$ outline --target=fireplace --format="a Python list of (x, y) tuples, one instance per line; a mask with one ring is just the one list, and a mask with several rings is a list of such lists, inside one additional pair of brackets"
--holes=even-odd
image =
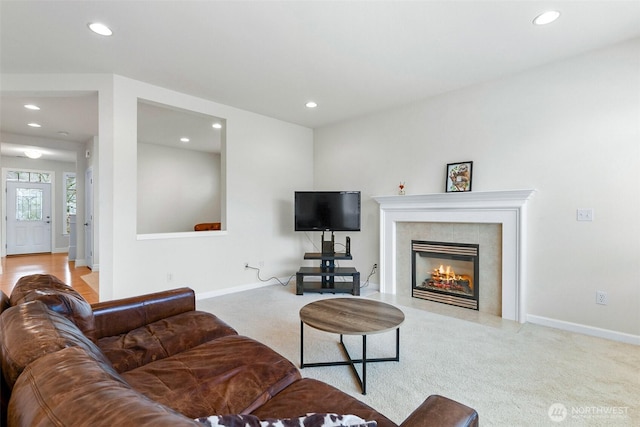
[[(402, 249), (409, 256), (407, 249), (410, 239), (404, 247), (396, 245), (397, 225), (413, 222), (432, 223), (456, 223), (499, 224), (502, 229), (500, 238), (501, 242), (500, 269), (501, 268), (500, 309), (501, 317), (522, 323), (526, 321), (527, 234), (527, 201), (534, 195), (535, 189), (479, 192), (462, 192), (415, 195), (373, 196), (380, 206), (380, 292), (396, 295), (404, 289), (409, 290), (409, 276), (405, 283), (398, 283), (397, 278), (398, 266), (398, 251)], [(408, 276), (411, 267), (407, 265), (406, 271)], [(483, 302), (480, 312), (486, 310)], [(434, 240), (441, 238), (433, 236)], [(483, 249), (483, 263), (485, 258)]]
[(479, 310), (479, 244), (474, 244), (412, 240), (411, 244), (412, 254), (412, 297), (458, 306), (475, 310)]

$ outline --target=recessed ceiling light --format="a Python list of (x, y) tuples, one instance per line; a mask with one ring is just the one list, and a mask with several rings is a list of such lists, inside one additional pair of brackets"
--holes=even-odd
[(111, 36), (113, 33), (111, 29), (104, 24), (95, 22), (97, 23), (92, 23), (88, 24), (88, 27), (94, 32), (100, 35), (105, 36)]
[(43, 153), (37, 150), (27, 149), (28, 150), (24, 150), (24, 154), (29, 158), (33, 159), (37, 159), (41, 157)]
[(26, 104), (25, 103), (24, 108), (31, 110), (40, 110), (40, 107), (36, 106), (38, 105), (30, 104)]
[(553, 10), (549, 11), (546, 11), (539, 15), (533, 20), (533, 24), (538, 25), (545, 25), (555, 21), (555, 20), (559, 18), (560, 14), (560, 12)]
[(41, 126), (40, 124), (36, 123), (28, 123), (28, 126), (36, 128), (40, 128)]
[(180, 141), (184, 143), (188, 143), (190, 140), (190, 139), (186, 137), (182, 137), (181, 139), (180, 137)]
[(313, 101), (310, 101), (305, 104), (307, 108), (315, 108), (319, 105), (317, 103)]
[(221, 129), (222, 127), (223, 126), (219, 123), (215, 123), (211, 126), (216, 129)]

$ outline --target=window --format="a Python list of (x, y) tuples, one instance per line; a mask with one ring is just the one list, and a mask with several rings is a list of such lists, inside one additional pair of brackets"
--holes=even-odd
[(51, 174), (49, 173), (34, 172), (14, 171), (8, 171), (7, 176), (7, 181), (27, 182), (36, 183), (51, 183)]
[(63, 217), (63, 234), (70, 234), (70, 216), (76, 214), (76, 203), (77, 199), (76, 188), (76, 174), (69, 172), (65, 172), (63, 176), (65, 193), (65, 199)]
[(21, 188), (16, 188), (16, 221), (43, 221), (43, 190), (39, 189)]

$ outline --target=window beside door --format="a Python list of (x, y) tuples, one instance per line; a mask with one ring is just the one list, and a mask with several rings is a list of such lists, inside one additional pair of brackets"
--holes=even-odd
[(71, 215), (76, 215), (77, 200), (76, 189), (76, 174), (71, 172), (65, 172), (63, 175), (65, 194), (65, 201), (63, 209), (63, 234), (70, 234), (70, 229), (71, 225), (70, 221)]

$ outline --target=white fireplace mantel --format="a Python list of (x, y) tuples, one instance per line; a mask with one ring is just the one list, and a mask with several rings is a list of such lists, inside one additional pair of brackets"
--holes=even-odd
[(396, 294), (396, 265), (397, 261), (396, 246), (396, 224), (402, 222), (490, 223), (502, 224), (502, 317), (508, 319), (524, 323), (526, 315), (525, 309), (526, 285), (526, 202), (534, 195), (535, 189), (481, 192), (463, 192), (416, 195), (376, 196), (372, 197), (380, 204), (380, 292), (385, 293)]

